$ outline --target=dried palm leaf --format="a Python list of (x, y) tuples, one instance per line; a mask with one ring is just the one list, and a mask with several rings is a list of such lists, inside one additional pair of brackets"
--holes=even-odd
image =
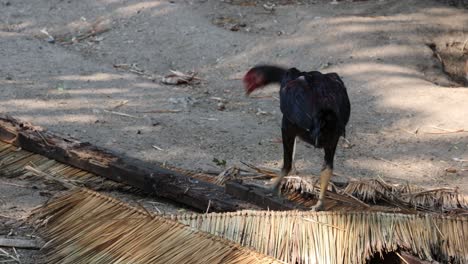
[(412, 208), (422, 211), (449, 212), (463, 210), (468, 210), (468, 196), (461, 194), (457, 188), (446, 188), (426, 189), (419, 187), (406, 184), (406, 185), (391, 184), (379, 179), (370, 179), (372, 180), (351, 181), (344, 190), (344, 192), (354, 196), (366, 202), (391, 202), (403, 207)]
[(243, 247), (235, 243), (186, 226), (175, 221), (137, 209), (117, 200), (86, 189), (78, 189), (53, 201), (34, 211), (32, 218), (36, 220), (45, 237), (49, 239), (47, 246), (47, 263), (162, 263), (166, 264), (179, 263), (278, 263), (281, 262)]
[(234, 180), (238, 179), (240, 175), (240, 169), (235, 166), (231, 167), (230, 167), (221, 172), (218, 176), (215, 183), (219, 185), (224, 185), (227, 181)]
[(398, 214), (375, 212), (306, 212), (292, 211), (284, 212), (262, 211), (240, 211), (231, 213), (193, 214), (172, 216), (172, 218), (193, 227), (254, 248), (261, 252), (275, 257), (289, 263), (364, 263), (375, 254), (404, 249), (421, 258), (429, 260), (450, 261), (454, 263), (468, 263), (468, 217), (450, 217), (432, 214)]
[[(254, 263), (258, 261), (268, 263), (272, 260), (234, 244), (226, 243), (227, 239), (289, 263), (364, 263), (372, 256), (376, 254), (403, 249), (423, 259), (443, 261), (453, 263), (468, 263), (468, 216), (445, 216), (434, 214), (400, 214), (376, 212), (308, 212), (290, 211), (284, 212), (262, 211), (243, 211), (228, 213), (192, 214), (166, 216), (166, 220), (113, 199), (90, 191), (80, 190), (64, 196), (35, 211), (34, 219), (41, 219), (46, 236), (50, 238), (48, 259), (53, 263), (70, 263), (74, 262), (97, 263), (123, 262), (130, 263), (219, 263), (223, 262)], [(170, 220), (176, 220), (191, 227), (184, 227)], [(219, 238), (195, 231), (195, 229), (215, 235)]]

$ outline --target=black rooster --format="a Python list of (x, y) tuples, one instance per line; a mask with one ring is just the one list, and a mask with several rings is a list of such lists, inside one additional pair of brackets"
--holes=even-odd
[(278, 194), (280, 193), (279, 187), (281, 180), (293, 170), (294, 166), (295, 141), (296, 136), (318, 148), (323, 148), (325, 153), (324, 164), (320, 176), (321, 189), (318, 202), (312, 209), (318, 211), (324, 208), (323, 200), (330, 179), (333, 173), (333, 165), (335, 152), (340, 136), (345, 136), (345, 128), (350, 116), (350, 103), (344, 83), (336, 73), (323, 74), (317, 71), (303, 72), (293, 68), (287, 70), (276, 66), (263, 65), (254, 67), (247, 72), (243, 79), (247, 95), (257, 89), (272, 83), (280, 83), (280, 107), (283, 114), (282, 123), (282, 137), (284, 153), (283, 157), (284, 161), (280, 176), (273, 183), (270, 190)]

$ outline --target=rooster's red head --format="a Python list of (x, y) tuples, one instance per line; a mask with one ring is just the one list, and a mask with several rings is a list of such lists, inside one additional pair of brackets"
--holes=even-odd
[(253, 68), (246, 73), (243, 79), (244, 86), (246, 93), (246, 95), (248, 95), (258, 88), (263, 86), (266, 84), (265, 81), (263, 74), (260, 73), (257, 69)]

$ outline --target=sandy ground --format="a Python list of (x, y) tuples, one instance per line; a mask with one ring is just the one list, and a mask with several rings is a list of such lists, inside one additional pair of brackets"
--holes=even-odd
[[(47, 0), (1, 0), (0, 5), (0, 111), (65, 134), (145, 160), (163, 162), (189, 169), (219, 169), (212, 159), (226, 160), (228, 167), (244, 161), (278, 169), (282, 161), (282, 146), (278, 143), (281, 115), (277, 98), (278, 86), (271, 86), (255, 94), (263, 98), (245, 98), (240, 79), (249, 68), (259, 63), (273, 63), (308, 70), (334, 71), (343, 76), (353, 107), (347, 134), (350, 144), (341, 143), (336, 156), (335, 168), (338, 173), (358, 178), (380, 177), (393, 182), (408, 182), (428, 187), (451, 186), (468, 193), (468, 163), (460, 160), (468, 160), (468, 133), (448, 131), (468, 130), (468, 89), (450, 79), (443, 71), (452, 68), (446, 61), (440, 62), (431, 49), (431, 43), (443, 52), (453, 51), (455, 60), (467, 60), (462, 45), (468, 38), (468, 11), (435, 1), (343, 1), (333, 6), (327, 1), (270, 1), (277, 4), (273, 12), (265, 9), (262, 1), (233, 0), (171, 1), (101, 0), (97, 1)], [(21, 184), (28, 187), (15, 187), (1, 183), (0, 197), (3, 201), (0, 214), (17, 219), (48, 198), (38, 195), (40, 190), (30, 188), (33, 183), (19, 183), (9, 178), (8, 183)], [(318, 173), (323, 159), (323, 152), (300, 142), (297, 153), (297, 168), (301, 174)], [(159, 80), (171, 70), (196, 71), (203, 80), (199, 85), (164, 86)], [(92, 28), (104, 33), (77, 41)], [(152, 110), (182, 110), (177, 113), (144, 113)], [(226, 110), (218, 110), (219, 97), (225, 100)], [(55, 43), (51, 43), (43, 29), (55, 38)], [(107, 111), (123, 112), (131, 117), (112, 114)]]

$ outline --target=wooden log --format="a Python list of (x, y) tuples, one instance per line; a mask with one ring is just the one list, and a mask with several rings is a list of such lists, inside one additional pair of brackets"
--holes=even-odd
[(33, 152), (58, 161), (115, 181), (125, 183), (145, 191), (189, 206), (205, 212), (210, 203), (210, 211), (234, 211), (242, 209), (259, 209), (254, 205), (235, 198), (225, 193), (222, 187), (195, 179), (150, 163), (135, 159), (122, 154), (118, 154), (69, 137), (63, 137), (39, 127), (15, 119), (5, 115), (0, 115), (0, 140), (10, 143), (25, 150)]
[(225, 189), (226, 193), (231, 195), (239, 199), (258, 205), (264, 209), (277, 210), (307, 210), (307, 208), (295, 203), (281, 197), (274, 196), (270, 194), (259, 188), (251, 186), (244, 185), (238, 182), (232, 181), (228, 181), (225, 185)]

